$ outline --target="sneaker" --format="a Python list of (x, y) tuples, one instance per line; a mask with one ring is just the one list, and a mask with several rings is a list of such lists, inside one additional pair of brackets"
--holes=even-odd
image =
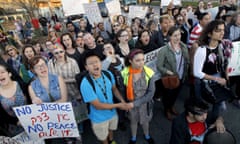
[(136, 144), (136, 141), (134, 141), (130, 140), (128, 144)]
[(148, 143), (149, 144), (155, 144), (154, 140), (151, 138), (147, 139), (145, 139)]
[(117, 144), (116, 141), (112, 140), (113, 141), (109, 141), (109, 144)]

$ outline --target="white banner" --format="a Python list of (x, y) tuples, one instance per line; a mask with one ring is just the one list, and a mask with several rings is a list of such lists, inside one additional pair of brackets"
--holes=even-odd
[(161, 49), (162, 48), (159, 48), (155, 50), (147, 53), (143, 56), (145, 56), (145, 62), (146, 66), (150, 67), (155, 73), (155, 74), (160, 80), (161, 75), (160, 73), (157, 69), (157, 60), (158, 54)]
[(21, 144), (45, 144), (44, 140), (43, 139), (39, 139), (35, 140), (37, 139), (34, 140), (29, 137), (26, 132), (23, 132), (19, 134), (16, 136), (12, 138), (16, 140)]
[(79, 134), (77, 126), (73, 112), (72, 104), (70, 103), (43, 103), (41, 104), (35, 104), (22, 106), (13, 108), (15, 113), (24, 129), (31, 139), (35, 140), (40, 139), (44, 139), (62, 137), (79, 137)]
[(148, 10), (148, 7), (146, 6), (140, 6), (130, 5), (129, 7), (129, 11), (128, 18), (132, 19), (133, 18), (138, 17), (142, 19), (144, 19)]
[(84, 6), (85, 13), (90, 23), (90, 24), (94, 25), (95, 22), (96, 24), (100, 22), (103, 22), (102, 16), (101, 16), (99, 8), (97, 4), (97, 2), (95, 2), (91, 3), (82, 5)]
[(61, 0), (62, 2), (63, 9), (64, 13), (64, 16), (68, 16), (72, 15), (83, 14), (85, 13), (83, 6), (83, 4), (88, 3), (89, 3), (89, 0)]
[(110, 19), (111, 17), (111, 21), (113, 21), (113, 17), (119, 15), (121, 15), (121, 11), (120, 2), (117, 0), (113, 0), (111, 1), (106, 3), (106, 7), (107, 7), (109, 14)]
[(228, 72), (229, 76), (239, 76), (240, 74), (240, 42), (235, 42), (231, 43), (233, 44), (232, 54), (230, 60), (229, 59)]
[(173, 5), (181, 5), (181, 0), (161, 0), (161, 6), (168, 6), (171, 1), (173, 1)]
[(214, 8), (207, 9), (206, 12), (209, 12), (211, 15), (211, 20), (215, 20), (215, 18), (218, 12), (219, 8), (217, 7), (212, 7)]

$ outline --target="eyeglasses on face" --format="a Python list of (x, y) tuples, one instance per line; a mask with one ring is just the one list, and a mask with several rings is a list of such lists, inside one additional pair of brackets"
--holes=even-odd
[(41, 70), (39, 69), (43, 68), (47, 67), (46, 63), (42, 63), (42, 64), (34, 66), (35, 71), (36, 70)]
[(53, 53), (56, 55), (63, 53), (65, 52), (63, 51), (58, 51)]
[(123, 34), (125, 35), (120, 35), (120, 37), (127, 37), (129, 35), (127, 34)]
[(9, 52), (15, 49), (11, 48), (6, 51)]
[(113, 27), (118, 27), (120, 25), (118, 24), (114, 24)]
[(98, 40), (97, 43), (104, 43), (104, 40)]

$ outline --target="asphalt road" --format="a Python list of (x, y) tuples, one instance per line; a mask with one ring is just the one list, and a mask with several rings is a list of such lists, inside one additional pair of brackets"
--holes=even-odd
[[(171, 128), (171, 122), (167, 120), (164, 116), (162, 103), (156, 101), (154, 107), (154, 113), (153, 118), (150, 124), (150, 134), (153, 138), (155, 140), (156, 144), (168, 144), (170, 136)], [(235, 138), (236, 136), (237, 144), (240, 144), (240, 109), (230, 103), (227, 103), (227, 111), (226, 111), (224, 116), (225, 124), (226, 128), (230, 130), (234, 134)], [(82, 136), (83, 142), (83, 144), (100, 144), (100, 143), (96, 138), (92, 132), (90, 124), (87, 120), (84, 124), (84, 132)], [(129, 122), (127, 120), (127, 130), (125, 131), (118, 130), (114, 132), (114, 138), (117, 143), (118, 144), (128, 144), (129, 139), (131, 135), (130, 132)], [(188, 91), (189, 91), (188, 87), (186, 86), (185, 85), (180, 93), (175, 106), (179, 112), (183, 112), (183, 103), (185, 99), (189, 97)], [(147, 144), (144, 138), (143, 132), (141, 127), (138, 128), (137, 139), (137, 144)]]

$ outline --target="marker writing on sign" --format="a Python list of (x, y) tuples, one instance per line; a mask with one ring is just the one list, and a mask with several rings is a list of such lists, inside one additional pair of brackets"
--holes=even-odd
[(41, 114), (35, 117), (31, 117), (32, 125), (33, 125), (37, 122), (41, 122), (49, 120), (49, 117), (46, 112), (42, 112)]
[(37, 110), (40, 112), (47, 111), (60, 111), (67, 112), (71, 111), (71, 108), (69, 104), (61, 104), (61, 105), (54, 103), (45, 104), (47, 103), (43, 104), (40, 104), (39, 107), (41, 107)]
[(47, 136), (51, 137), (58, 136), (56, 129), (55, 131), (54, 128), (52, 128), (49, 130), (49, 134), (48, 132), (40, 132), (39, 134), (39, 138), (43, 137), (47, 137)]

